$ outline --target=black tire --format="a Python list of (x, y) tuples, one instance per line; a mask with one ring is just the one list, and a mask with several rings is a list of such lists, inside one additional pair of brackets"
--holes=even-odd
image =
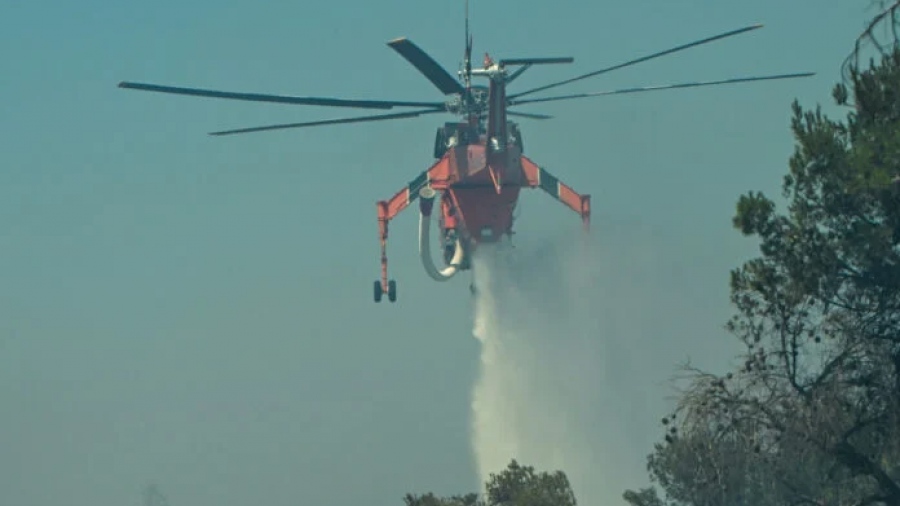
[(381, 281), (375, 281), (374, 284), (374, 300), (376, 303), (380, 303), (382, 299), (383, 291)]
[(388, 282), (388, 288), (387, 292), (389, 301), (393, 303), (395, 302), (397, 297), (396, 288), (396, 283), (393, 279)]

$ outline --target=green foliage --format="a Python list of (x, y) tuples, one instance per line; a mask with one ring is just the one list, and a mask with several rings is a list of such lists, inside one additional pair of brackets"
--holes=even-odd
[(463, 495), (456, 495), (445, 498), (439, 497), (430, 492), (423, 494), (407, 494), (404, 498), (404, 502), (406, 506), (483, 506), (478, 499), (478, 495), (474, 493)]
[(567, 477), (562, 471), (536, 473), (533, 467), (520, 465), (516, 460), (512, 460), (505, 470), (498, 474), (492, 474), (486, 485), (487, 501), (489, 505), (504, 504), (514, 506), (576, 506), (576, 501)]
[(664, 502), (659, 497), (654, 487), (642, 489), (636, 492), (629, 490), (622, 495), (626, 502), (632, 506), (664, 506)]
[(577, 506), (576, 500), (567, 477), (562, 471), (537, 473), (533, 467), (520, 465), (514, 458), (505, 470), (491, 475), (485, 486), (486, 495), (483, 499), (474, 493), (443, 498), (435, 496), (432, 492), (417, 495), (407, 494), (404, 498), (405, 506)]
[(781, 188), (788, 208), (780, 214), (775, 202), (760, 192), (749, 192), (738, 199), (734, 225), (742, 234), (759, 238), (761, 255), (731, 273), (731, 299), (737, 311), (727, 328), (746, 345), (742, 368), (722, 377), (692, 369), (693, 380), (667, 425), (666, 444), (657, 445), (647, 464), (652, 478), (666, 494), (663, 502), (652, 488), (624, 494), (632, 506), (662, 506), (665, 502), (695, 506), (831, 504), (900, 506), (900, 165), (900, 51), (893, 52), (868, 69), (851, 71), (851, 89), (839, 84), (834, 91), (835, 101), (842, 106), (852, 96), (855, 107), (843, 123), (829, 119), (818, 109), (806, 111), (795, 101), (791, 126), (797, 144)]

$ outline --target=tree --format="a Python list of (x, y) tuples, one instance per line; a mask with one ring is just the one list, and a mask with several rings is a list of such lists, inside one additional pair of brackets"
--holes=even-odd
[(409, 493), (404, 496), (404, 502), (406, 506), (483, 506), (479, 499), (477, 494), (473, 493), (464, 495), (456, 495), (445, 498), (438, 497), (431, 492), (423, 494), (413, 494)]
[[(731, 272), (731, 299), (737, 311), (726, 327), (746, 345), (742, 367), (721, 377), (688, 367), (690, 383), (674, 414), (666, 418), (666, 443), (657, 445), (647, 464), (652, 479), (664, 492), (668, 502), (693, 505), (900, 505), (900, 163), (900, 50), (895, 49), (864, 71), (851, 67), (848, 84), (837, 84), (833, 94), (838, 105), (854, 104), (844, 123), (828, 119), (820, 110), (805, 111), (794, 101), (792, 130), (797, 143), (781, 188), (788, 203), (786, 213), (776, 213), (776, 202), (755, 191), (739, 198), (733, 224), (745, 235), (759, 238), (761, 255)], [(654, 487), (637, 492), (627, 491), (624, 498), (633, 506), (656, 506), (663, 504)]]
[(533, 467), (520, 465), (514, 458), (506, 469), (498, 474), (491, 474), (490, 478), (486, 484), (486, 501), (488, 506), (500, 505), (513, 506), (576, 506), (577, 503), (566, 475), (561, 471), (536, 473)]
[(900, 46), (900, 0), (868, 0), (871, 6), (880, 10), (870, 20), (866, 27), (856, 39), (852, 51), (845, 59), (842, 68), (846, 85), (851, 81), (850, 76), (853, 69), (860, 67), (863, 50), (869, 47), (874, 47), (883, 58), (891, 49)]
[(481, 497), (477, 494), (456, 495), (444, 498), (436, 496), (430, 492), (423, 494), (407, 494), (404, 498), (405, 506), (574, 506), (578, 506), (567, 477), (564, 472), (558, 470), (552, 473), (535, 471), (532, 466), (523, 466), (513, 459), (507, 467), (499, 473), (491, 475), (485, 486), (485, 496)]

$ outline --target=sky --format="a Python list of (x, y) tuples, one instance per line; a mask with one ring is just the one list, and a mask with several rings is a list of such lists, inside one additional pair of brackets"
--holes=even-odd
[[(19, 506), (139, 504), (142, 487), (156, 482), (173, 505), (399, 505), (405, 492), (465, 493), (479, 487), (470, 443), (471, 393), (478, 362), (467, 276), (435, 285), (417, 260), (415, 207), (393, 221), (389, 242), (390, 276), (398, 282), (398, 303), (372, 302), (372, 284), (380, 272), (375, 201), (388, 198), (432, 163), (433, 130), (451, 115), (216, 138), (205, 134), (213, 130), (352, 115), (356, 111), (160, 95), (115, 88), (123, 80), (256, 92), (399, 100), (441, 100), (437, 90), (384, 43), (406, 35), (455, 73), (463, 51), (463, 2), (288, 2), (232, 0), (183, 2), (25, 2), (6, 0), (0, 9), (0, 93), (0, 426), (0, 503)], [(617, 248), (622, 262), (665, 262), (678, 270), (647, 289), (685, 295), (696, 309), (672, 324), (685, 330), (684, 339), (657, 343), (655, 372), (662, 379), (685, 356), (717, 369), (738, 349), (721, 328), (728, 316), (728, 271), (757, 251), (730, 226), (738, 195), (756, 189), (776, 197), (793, 145), (789, 126), (791, 101), (843, 116), (830, 102), (842, 61), (872, 12), (868, 3), (831, 0), (726, 0), (563, 2), (472, 0), (470, 10), (476, 62), (486, 50), (496, 57), (573, 56), (574, 64), (530, 69), (510, 90), (545, 84), (742, 26), (763, 22), (765, 28), (553, 90), (575, 92), (761, 74), (814, 71), (814, 78), (587, 99), (519, 108), (554, 115), (551, 121), (520, 120), (527, 155), (581, 192), (592, 194), (594, 233), (601, 242), (632, 226), (659, 248), (651, 254)], [(520, 237), (580, 225), (577, 215), (541, 193), (521, 197)], [(660, 386), (640, 402), (659, 403), (668, 393)]]

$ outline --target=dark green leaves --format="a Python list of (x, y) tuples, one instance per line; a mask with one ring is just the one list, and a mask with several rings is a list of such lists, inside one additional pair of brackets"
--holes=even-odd
[(416, 495), (408, 493), (404, 498), (405, 506), (578, 506), (567, 477), (563, 471), (547, 472), (536, 472), (532, 466), (523, 466), (513, 459), (505, 470), (491, 475), (485, 486), (485, 495), (482, 499), (476, 494), (459, 495), (442, 498), (430, 493)]
[(865, 71), (852, 72), (852, 88), (835, 87), (835, 101), (844, 105), (852, 93), (856, 107), (842, 123), (826, 117), (819, 107), (807, 111), (794, 101), (791, 130), (797, 143), (782, 184), (785, 210), (759, 191), (739, 196), (732, 223), (741, 234), (759, 239), (759, 255), (731, 272), (731, 299), (737, 311), (726, 327), (748, 348), (738, 369), (721, 376), (695, 370), (677, 409), (679, 424), (667, 423), (665, 440), (649, 458), (649, 472), (666, 496), (660, 499), (651, 488), (625, 494), (631, 506), (659, 506), (663, 503), (698, 506), (715, 505), (879, 504), (900, 506), (900, 185), (892, 182), (900, 173), (900, 50)]

